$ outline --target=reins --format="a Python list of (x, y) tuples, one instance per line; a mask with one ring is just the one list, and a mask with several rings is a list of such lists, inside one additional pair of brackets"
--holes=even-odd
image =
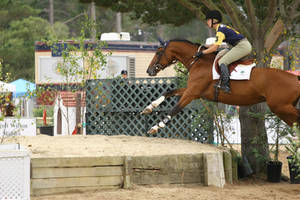
[(189, 67), (190, 67), (201, 57), (195, 56), (198, 52), (200, 52), (202, 48), (206, 48), (205, 47), (204, 45), (199, 45), (199, 46), (196, 53), (193, 57), (194, 58), (190, 64)]

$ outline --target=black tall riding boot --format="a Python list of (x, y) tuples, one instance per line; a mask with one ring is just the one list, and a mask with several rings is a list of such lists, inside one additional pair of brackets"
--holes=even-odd
[(221, 75), (221, 89), (225, 91), (223, 92), (230, 93), (231, 93), (230, 84), (230, 76), (228, 67), (224, 64), (222, 64), (220, 65)]

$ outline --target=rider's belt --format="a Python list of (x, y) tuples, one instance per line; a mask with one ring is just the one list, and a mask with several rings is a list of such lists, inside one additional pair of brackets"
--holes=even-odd
[(238, 44), (242, 41), (248, 41), (247, 38), (242, 38), (244, 39), (239, 40), (232, 45), (232, 46), (236, 46)]

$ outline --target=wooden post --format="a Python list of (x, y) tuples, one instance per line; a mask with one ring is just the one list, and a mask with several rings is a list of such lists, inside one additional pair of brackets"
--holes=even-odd
[(81, 93), (77, 93), (76, 96), (76, 127), (77, 131), (76, 129), (77, 134), (82, 134), (82, 128), (79, 128), (82, 126), (78, 126), (81, 124)]
[(123, 175), (123, 188), (126, 189), (130, 188), (131, 186), (130, 180), (131, 170), (130, 164), (131, 162), (131, 157), (125, 156), (124, 161), (123, 170), (124, 168)]

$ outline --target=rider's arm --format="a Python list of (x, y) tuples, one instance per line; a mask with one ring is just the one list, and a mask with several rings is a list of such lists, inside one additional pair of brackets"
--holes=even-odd
[(207, 54), (212, 53), (216, 51), (218, 49), (219, 45), (213, 44), (214, 45), (209, 45), (211, 46), (207, 49), (202, 51), (204, 53), (202, 54)]
[(216, 34), (217, 41), (213, 44), (208, 47), (208, 49), (201, 51), (204, 53), (202, 54), (207, 54), (215, 52), (222, 43), (225, 38), (225, 37), (224, 33), (223, 33), (219, 31)]

